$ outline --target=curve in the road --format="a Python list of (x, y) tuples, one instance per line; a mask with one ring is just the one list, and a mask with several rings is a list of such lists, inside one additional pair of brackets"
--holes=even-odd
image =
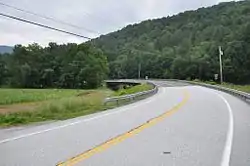
[[(128, 166), (141, 165), (145, 166), (160, 165), (193, 166), (250, 166), (250, 109), (249, 105), (234, 96), (215, 90), (197, 86), (183, 85), (179, 83), (174, 87), (175, 83), (168, 81), (154, 81), (159, 86), (159, 93), (142, 101), (118, 108), (95, 114), (68, 120), (35, 126), (24, 127), (9, 129), (0, 129), (0, 166), (34, 166), (55, 165), (61, 162), (68, 161), (69, 165), (76, 163), (77, 166), (97, 166), (101, 165), (106, 166), (111, 166), (124, 165)], [(173, 107), (175, 107), (184, 101), (183, 92), (186, 91), (190, 92), (189, 98), (184, 105), (173, 111)], [(75, 156), (75, 160), (68, 160)], [(165, 110), (169, 110), (167, 114)]]
[(222, 159), (221, 164), (221, 166), (229, 166), (230, 164), (231, 151), (232, 147), (233, 137), (234, 123), (233, 116), (233, 112), (231, 107), (229, 103), (225, 97), (224, 97), (220, 94), (216, 92), (212, 91), (208, 91), (206, 90), (207, 92), (212, 93), (218, 96), (225, 104), (227, 108), (229, 117), (229, 123), (228, 128), (227, 137), (224, 150)]
[(184, 97), (182, 101), (172, 108), (159, 116), (151, 119), (149, 120), (145, 123), (135, 128), (134, 128), (127, 132), (109, 140), (85, 152), (74, 157), (64, 162), (58, 164), (57, 166), (66, 166), (64, 165), (70, 166), (74, 165), (88, 158), (109, 148), (110, 147), (115, 145), (139, 133), (145, 129), (150, 127), (163, 120), (167, 117), (173, 114), (179, 110), (180, 108), (186, 104), (189, 98), (189, 94), (186, 90), (184, 93)]

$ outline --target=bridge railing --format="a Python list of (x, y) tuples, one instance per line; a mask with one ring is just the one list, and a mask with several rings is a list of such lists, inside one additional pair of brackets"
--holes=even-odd
[[(155, 84), (151, 82), (147, 82), (147, 84), (153, 85), (154, 88), (150, 90), (140, 92), (132, 94), (120, 96), (114, 97), (110, 97), (105, 99), (104, 102), (105, 105), (109, 103), (114, 103), (118, 105), (119, 105), (126, 102), (131, 102), (150, 96), (156, 94), (158, 92), (158, 88)], [(132, 81), (133, 83), (135, 82), (142, 83), (141, 81), (131, 80), (127, 80), (128, 82)], [(124, 80), (123, 81), (124, 83)]]

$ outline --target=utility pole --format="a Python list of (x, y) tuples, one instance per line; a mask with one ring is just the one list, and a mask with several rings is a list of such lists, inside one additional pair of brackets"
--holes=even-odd
[(220, 82), (222, 85), (223, 81), (223, 71), (222, 58), (223, 53), (224, 54), (222, 50), (221, 46), (219, 46), (219, 54), (220, 68)]
[(139, 63), (138, 66), (138, 79), (140, 79), (141, 75), (141, 63)]

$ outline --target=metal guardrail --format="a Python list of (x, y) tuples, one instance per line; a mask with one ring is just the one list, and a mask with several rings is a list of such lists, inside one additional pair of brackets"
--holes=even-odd
[(250, 103), (250, 94), (245, 92), (240, 91), (228, 88), (220, 86), (213, 85), (202, 83), (190, 81), (179, 80), (175, 80), (175, 81), (180, 82), (187, 83), (195, 85), (203, 86), (209, 88), (210, 88), (221, 91), (228, 93), (240, 98), (249, 103)]
[[(153, 89), (146, 91), (136, 93), (127, 95), (120, 96), (107, 98), (104, 101), (105, 106), (108, 103), (112, 103), (112, 102), (117, 104), (118, 105), (122, 102), (127, 101), (131, 102), (138, 99), (142, 97), (150, 96), (156, 94), (158, 91), (158, 87), (154, 84), (151, 82), (146, 82), (149, 84), (153, 85), (154, 87)], [(126, 80), (127, 82), (136, 83), (134, 82), (139, 83), (143, 83), (139, 81)], [(124, 83), (124, 80), (123, 81)]]
[[(106, 98), (104, 102), (104, 104), (106, 104), (112, 102), (116, 102), (117, 105), (119, 105), (119, 102), (124, 101), (132, 101), (138, 99), (138, 98), (143, 96), (152, 95), (158, 92), (158, 87), (152, 82), (144, 80), (145, 81), (131, 80), (113, 80), (116, 82), (126, 82), (139, 83), (146, 82), (154, 86), (154, 89), (147, 91), (137, 93), (129, 95), (127, 95), (116, 97)], [(162, 81), (166, 80), (167, 81), (174, 81), (182, 83), (192, 84), (193, 85), (197, 85), (213, 89), (225, 92), (235, 96), (249, 103), (250, 105), (250, 94), (248, 93), (232, 89), (223, 87), (221, 86), (212, 85), (203, 83), (190, 81), (182, 80), (171, 79), (165, 80), (167, 79), (162, 79)]]

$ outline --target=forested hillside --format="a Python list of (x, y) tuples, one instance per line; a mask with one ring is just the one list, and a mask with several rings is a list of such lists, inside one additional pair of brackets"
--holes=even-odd
[(235, 83), (250, 83), (250, 1), (244, 1), (240, 2), (236, 2), (222, 3), (212, 7), (199, 9), (195, 11), (189, 11), (170, 17), (153, 20), (148, 20), (138, 24), (130, 25), (119, 31), (101, 37), (91, 42), (101, 49), (108, 58), (110, 69), (110, 78), (137, 78), (139, 65), (141, 63), (141, 77), (148, 76), (151, 78), (166, 78), (189, 79), (212, 80), (215, 73), (219, 73), (219, 67), (218, 46), (222, 46), (224, 53), (223, 60), (225, 81)]
[(218, 47), (221, 45), (224, 51), (223, 62), (225, 81), (233, 83), (242, 84), (250, 83), (250, 1), (222, 3), (212, 7), (199, 9), (195, 11), (189, 11), (170, 17), (152, 20), (148, 20), (138, 24), (128, 26), (120, 30), (79, 45), (73, 44), (58, 45), (55, 43), (51, 43), (44, 48), (36, 44), (33, 44), (26, 47), (19, 45), (14, 47), (13, 53), (9, 54), (0, 54), (0, 86), (5, 86), (31, 88), (50, 88), (54, 87), (67, 88), (95, 88), (99, 86), (109, 73), (109, 78), (138, 78), (138, 70), (141, 66), (141, 77), (160, 78), (192, 79), (209, 80), (214, 80), (214, 74), (219, 73), (219, 55)]
[(56, 43), (50, 43), (48, 47), (43, 48), (36, 44), (32, 44), (26, 47), (20, 45), (16, 45), (12, 54), (0, 54), (0, 85), (5, 85), (13, 87), (32, 88), (95, 88), (101, 85), (103, 81), (107, 76), (108, 70), (107, 60), (101, 51), (87, 44), (76, 45), (78, 44), (57, 45)]

